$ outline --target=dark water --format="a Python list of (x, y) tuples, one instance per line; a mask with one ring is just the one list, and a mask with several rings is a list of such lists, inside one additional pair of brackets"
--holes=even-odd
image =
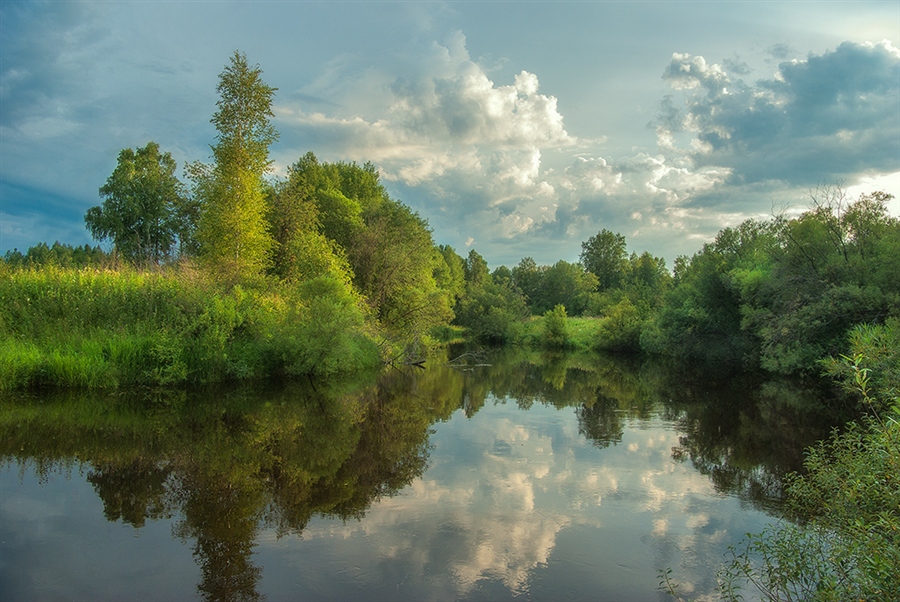
[(299, 383), (262, 387), (137, 391), (121, 394), (33, 394), (2, 398), (0, 417), (0, 600), (21, 600), (665, 600), (658, 588), (658, 571), (670, 566), (690, 597), (699, 597), (713, 590), (715, 572), (729, 546), (778, 515), (781, 475), (800, 466), (803, 447), (826, 434), (830, 420), (814, 405), (814, 393), (784, 384), (733, 381), (718, 384), (651, 365), (632, 365), (604, 357), (548, 357), (511, 353), (491, 355), (488, 366), (448, 367), (435, 360), (424, 370), (393, 370), (375, 380), (325, 387)]

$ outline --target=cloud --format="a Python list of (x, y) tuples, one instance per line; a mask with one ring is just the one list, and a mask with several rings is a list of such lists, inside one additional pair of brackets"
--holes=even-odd
[(382, 69), (370, 69), (356, 80), (362, 83), (349, 89), (334, 90), (329, 81), (348, 82), (347, 73), (358, 70), (352, 61), (331, 64), (329, 75), (316, 82), (308, 94), (319, 94), (326, 88), (339, 97), (338, 104), (345, 107), (362, 94), (370, 100), (366, 111), (308, 112), (290, 103), (279, 105), (276, 112), (280, 123), (290, 139), (328, 141), (344, 158), (377, 163), (385, 180), (409, 187), (421, 187), (441, 203), (451, 204), (458, 219), (474, 215), (502, 238), (510, 238), (555, 218), (554, 187), (542, 166), (543, 152), (574, 146), (578, 141), (567, 132), (555, 97), (541, 93), (537, 75), (521, 70), (510, 83), (498, 84), (489, 77), (487, 69), (470, 58), (462, 32), (454, 32), (444, 44), (431, 44), (416, 63), (391, 80)]
[[(781, 63), (774, 78), (749, 83), (726, 72), (720, 65), (707, 63), (703, 57), (675, 53), (663, 76), (674, 90), (687, 92), (683, 108), (674, 109), (670, 101), (663, 107), (658, 130), (661, 144), (673, 150), (678, 146), (672, 141), (681, 133), (690, 134), (690, 147), (680, 147), (695, 167), (718, 167), (730, 171), (729, 185), (778, 180), (789, 185), (808, 186), (818, 182), (854, 179), (863, 174), (895, 173), (900, 162), (900, 116), (896, 110), (900, 99), (900, 51), (888, 41), (877, 43), (845, 42), (829, 53)], [(773, 47), (772, 54), (781, 57), (787, 49)]]
[[(275, 125), (282, 137), (271, 149), (278, 175), (310, 149), (325, 161), (352, 160), (376, 164), (389, 191), (429, 220), (438, 243), (476, 247), (494, 267), (532, 256), (542, 263), (576, 259), (582, 242), (604, 227), (627, 235), (630, 249), (668, 256), (691, 252), (731, 221), (766, 214), (776, 204), (802, 204), (809, 186), (842, 180), (849, 186), (900, 171), (900, 124), (898, 118), (898, 50), (889, 43), (844, 43), (832, 51), (795, 60), (798, 51), (769, 37), (755, 56), (735, 38), (719, 62), (683, 52), (653, 68), (645, 47), (608, 46), (619, 81), (606, 81), (608, 71), (597, 72), (594, 58), (574, 53), (533, 59), (509, 37), (490, 35), (470, 21), (479, 10), (441, 4), (366, 8), (349, 15), (315, 3), (283, 4), (270, 11), (179, 3), (2, 2), (0, 66), (0, 180), (7, 241), (23, 247), (63, 234), (62, 221), (70, 220), (71, 242), (88, 239), (81, 222), (121, 150), (155, 140), (180, 162), (208, 159), (215, 133), (208, 120), (215, 108), (217, 75), (235, 46), (260, 63), (267, 83), (276, 86)], [(643, 92), (650, 107), (659, 103), (662, 84), (670, 91), (648, 131), (642, 107), (621, 105)], [(621, 122), (611, 132), (596, 131), (612, 114)], [(750, 80), (751, 65), (771, 70), (762, 79)], [(671, 52), (674, 40), (659, 38), (657, 51)], [(207, 26), (193, 27), (201, 11)], [(472, 37), (449, 29), (466, 26)]]
[[(305, 582), (310, 569), (300, 552), (328, 559), (328, 564), (356, 575), (356, 587), (365, 587), (379, 598), (379, 588), (398, 588), (400, 597), (436, 600), (454, 600), (494, 591), (493, 598), (522, 595), (542, 598), (541, 582), (574, 556), (585, 559), (579, 587), (601, 598), (615, 598), (618, 567), (627, 566), (637, 574), (652, 575), (657, 566), (705, 566), (719, 558), (727, 543), (746, 531), (745, 515), (733, 511), (739, 501), (719, 495), (708, 479), (687, 463), (673, 463), (670, 450), (678, 444), (678, 433), (644, 421), (627, 426), (620, 445), (600, 450), (580, 435), (571, 409), (562, 410), (536, 405), (526, 412), (495, 400), (470, 419), (460, 412), (435, 430), (429, 471), (395, 496), (374, 502), (360, 521), (312, 521), (300, 538), (276, 541), (272, 532), (264, 533), (259, 547), (296, 548), (296, 574)], [(687, 576), (698, 577), (698, 590), (711, 589), (712, 579), (687, 569)], [(624, 546), (607, 545), (624, 537)]]
[[(866, 44), (845, 43), (832, 52), (798, 61), (781, 61), (775, 78), (746, 82), (751, 67), (735, 55), (720, 65), (686, 53), (675, 53), (662, 75), (676, 94), (663, 100), (655, 125), (658, 143), (657, 151), (641, 150), (623, 158), (597, 154), (601, 142), (581, 139), (568, 132), (556, 98), (541, 92), (538, 75), (523, 70), (507, 83), (493, 81), (489, 69), (470, 57), (463, 34), (455, 31), (443, 44), (431, 43), (393, 75), (387, 66), (362, 68), (351, 56), (336, 60), (304, 93), (332, 98), (336, 104), (325, 114), (287, 103), (278, 107), (279, 120), (291, 131), (287, 138), (318, 142), (341, 158), (375, 162), (385, 181), (425, 215), (442, 237), (478, 247), (494, 264), (515, 262), (538, 249), (574, 260), (580, 242), (603, 228), (615, 229), (662, 255), (693, 251), (725, 225), (735, 225), (749, 217), (765, 217), (774, 202), (773, 191), (795, 200), (800, 190), (823, 181), (855, 180), (862, 175), (898, 171), (900, 129), (895, 108), (898, 100), (898, 51), (890, 43)], [(790, 48), (778, 44), (768, 49), (770, 56), (787, 57)]]

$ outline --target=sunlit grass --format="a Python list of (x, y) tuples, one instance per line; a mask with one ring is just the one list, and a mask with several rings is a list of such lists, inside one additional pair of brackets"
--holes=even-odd
[[(566, 322), (566, 348), (574, 350), (590, 350), (597, 348), (597, 334), (602, 318), (586, 317), (567, 317)], [(543, 347), (545, 339), (544, 324), (545, 317), (540, 316), (533, 316), (524, 323), (524, 333), (522, 339), (524, 344), (531, 347)]]
[[(353, 297), (330, 303), (341, 296), (340, 284), (324, 289), (325, 293), (274, 284), (247, 290), (237, 286), (224, 289), (187, 267), (142, 273), (134, 270), (63, 269), (51, 266), (38, 270), (10, 270), (0, 280), (0, 390), (44, 385), (97, 388), (137, 384), (168, 384), (262, 378), (274, 375), (297, 374), (296, 359), (316, 348), (316, 356), (299, 369), (305, 374), (336, 373), (379, 362), (376, 349), (359, 333), (359, 321), (336, 319), (336, 315), (360, 316)], [(327, 322), (331, 325), (328, 333), (310, 327)]]

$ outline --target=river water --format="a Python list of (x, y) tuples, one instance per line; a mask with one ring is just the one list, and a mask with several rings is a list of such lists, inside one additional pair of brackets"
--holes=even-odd
[(702, 599), (715, 588), (715, 572), (731, 546), (778, 517), (783, 473), (801, 467), (803, 448), (827, 433), (830, 420), (817, 407), (816, 394), (791, 384), (738, 379), (718, 382), (655, 365), (599, 356), (549, 356), (507, 351), (448, 365), (445, 358), (349, 383), (315, 386), (309, 383), (131, 391), (127, 393), (29, 393), (2, 397), (0, 425), (0, 600), (25, 600), (664, 600), (658, 572), (670, 567), (686, 596)]

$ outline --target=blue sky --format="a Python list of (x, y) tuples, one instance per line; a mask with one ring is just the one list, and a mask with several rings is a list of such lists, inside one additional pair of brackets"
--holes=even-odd
[[(208, 161), (215, 132), (209, 121), (215, 107), (217, 78), (235, 49), (262, 68), (264, 81), (276, 88), (274, 124), (282, 136), (271, 149), (276, 177), (309, 150), (323, 160), (372, 161), (390, 193), (429, 220), (437, 243), (453, 245), (462, 255), (475, 247), (493, 266), (514, 264), (527, 255), (544, 264), (577, 260), (582, 242), (603, 228), (625, 234), (630, 250), (672, 258), (695, 252), (725, 226), (806, 207), (816, 186), (842, 183), (851, 196), (880, 189), (900, 197), (900, 3), (896, 2), (215, 2), (3, 2), (0, 6), (0, 252), (56, 240), (76, 244), (92, 242), (83, 225), (84, 211), (100, 202), (98, 191), (114, 168), (119, 150), (156, 141), (179, 162)], [(900, 216), (900, 200), (893, 200), (889, 210)]]

